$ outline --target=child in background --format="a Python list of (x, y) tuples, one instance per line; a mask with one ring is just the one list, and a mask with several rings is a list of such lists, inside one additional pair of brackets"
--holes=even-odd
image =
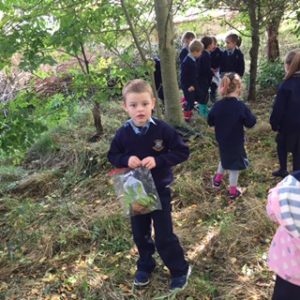
[[(185, 259), (183, 250), (175, 233), (174, 235), (171, 214), (171, 198), (169, 186), (173, 180), (172, 167), (186, 160), (189, 155), (189, 150), (175, 130), (165, 122), (151, 117), (152, 111), (155, 105), (155, 99), (150, 85), (141, 79), (137, 79), (127, 83), (122, 92), (124, 100), (123, 104), (124, 108), (131, 118), (116, 133), (112, 141), (108, 155), (109, 161), (115, 166), (119, 168), (132, 168), (145, 167), (151, 171), (160, 199), (162, 206), (162, 210), (157, 210), (148, 214), (135, 216), (131, 217), (131, 222), (133, 237), (135, 243), (138, 249), (139, 257), (137, 264), (137, 269), (134, 281), (134, 286), (143, 287), (149, 284), (151, 275), (156, 265), (153, 255), (156, 248), (163, 261), (170, 271), (171, 275), (171, 281), (170, 290), (185, 288), (190, 272), (189, 265)], [(153, 223), (155, 234), (155, 244), (152, 239), (152, 223)]]
[(188, 31), (182, 35), (182, 43), (183, 47), (179, 55), (180, 64), (182, 64), (183, 61), (186, 56), (188, 55), (189, 51), (189, 44), (190, 44), (192, 40), (196, 38), (196, 34), (195, 36), (194, 32)]
[(284, 177), (288, 175), (287, 166), (287, 156), (288, 152), (291, 152), (293, 156), (293, 171), (300, 170), (300, 90), (300, 49), (296, 49), (288, 53), (285, 60), (285, 65), (286, 75), (283, 82), (278, 89), (270, 119), (272, 130), (278, 132), (276, 139), (277, 145), (277, 152), (279, 160), (280, 168), (272, 173), (273, 176)]
[(220, 63), (220, 70), (221, 78), (224, 73), (231, 72), (237, 73), (241, 78), (244, 75), (245, 67), (244, 55), (243, 54), (239, 48), (241, 44), (241, 38), (236, 34), (230, 34), (226, 37), (225, 41), (226, 43), (226, 48), (222, 53)]
[(195, 39), (189, 44), (189, 54), (186, 56), (181, 65), (180, 81), (186, 103), (184, 110), (184, 115), (185, 121), (189, 122), (192, 116), (192, 110), (194, 107), (194, 103), (198, 100), (199, 96), (199, 86), (198, 75), (197, 58), (199, 58), (203, 50), (203, 44), (199, 40)]
[(217, 171), (213, 179), (213, 187), (217, 189), (221, 188), (221, 184), (225, 170), (228, 170), (229, 174), (229, 182), (230, 186), (229, 191), (229, 204), (241, 194), (237, 187), (239, 171), (248, 168), (248, 161), (244, 146), (244, 126), (251, 129), (256, 123), (256, 118), (251, 112), (249, 108), (241, 101), (239, 99), (242, 89), (242, 84), (240, 76), (235, 73), (226, 73), (224, 75), (219, 88), (222, 99), (214, 104), (208, 115), (208, 124), (215, 127), (215, 136), (219, 146), (220, 162), (218, 166)]
[(296, 171), (282, 180), (276, 187), (270, 190), (268, 197), (267, 212), (271, 220), (279, 224), (279, 226), (274, 236), (269, 250), (268, 261), (269, 268), (276, 273), (276, 280), (272, 300), (300, 300), (300, 171)]
[(208, 102), (209, 88), (211, 84), (212, 78), (214, 74), (211, 68), (211, 60), (210, 53), (212, 50), (213, 46), (213, 42), (211, 37), (206, 36), (201, 39), (201, 41), (204, 47), (204, 50), (199, 58), (197, 62), (198, 64), (198, 72), (199, 94), (199, 114), (204, 117), (207, 118), (208, 113), (207, 102)]
[[(214, 76), (210, 86), (210, 100), (213, 104), (216, 100), (216, 94), (218, 87), (219, 82), (219, 78), (220, 74), (219, 73), (220, 63), (222, 52), (218, 45), (216, 37), (213, 36), (212, 38), (213, 44), (211, 45), (213, 45), (210, 57), (211, 57), (211, 67), (214, 74)], [(215, 77), (215, 81), (214, 79)]]

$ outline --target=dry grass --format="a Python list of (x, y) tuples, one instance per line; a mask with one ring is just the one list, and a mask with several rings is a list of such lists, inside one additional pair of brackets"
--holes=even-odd
[[(59, 152), (47, 154), (34, 164), (28, 163), (37, 172), (17, 183), (18, 193), (0, 198), (0, 237), (1, 241), (0, 256), (0, 299), (107, 299), (111, 300), (134, 299), (186, 299), (190, 300), (221, 299), (227, 300), (269, 299), (272, 291), (272, 275), (266, 268), (266, 253), (274, 229), (265, 216), (266, 192), (276, 181), (269, 176), (276, 163), (275, 144), (268, 123), (269, 102), (253, 105), (259, 120), (256, 128), (247, 132), (248, 139), (247, 148), (252, 167), (241, 174), (240, 184), (248, 189), (232, 208), (227, 206), (226, 181), (223, 189), (217, 193), (210, 188), (211, 178), (218, 164), (218, 153), (212, 131), (197, 116), (191, 126), (202, 132), (203, 138), (190, 141), (191, 159), (175, 168), (176, 181), (173, 187), (173, 207), (174, 227), (186, 251), (187, 258), (194, 267), (189, 286), (179, 294), (162, 298), (168, 291), (169, 274), (156, 255), (158, 264), (149, 287), (144, 290), (132, 290), (132, 283), (137, 255), (130, 234), (129, 221), (123, 217), (106, 174), (110, 167), (106, 161), (106, 154), (111, 136), (125, 117), (117, 104), (111, 103), (114, 114), (120, 114), (120, 121), (104, 116), (104, 125), (108, 132), (99, 143), (89, 145), (86, 141), (92, 131), (91, 120), (84, 117), (78, 119), (79, 127), (71, 126), (52, 132), (51, 136), (59, 147)], [(61, 173), (42, 170), (49, 166), (58, 168)], [(84, 130), (84, 123), (90, 125)], [(88, 163), (95, 160), (94, 164)]]

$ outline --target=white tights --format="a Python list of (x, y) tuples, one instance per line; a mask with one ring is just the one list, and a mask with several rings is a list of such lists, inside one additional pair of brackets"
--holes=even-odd
[[(238, 183), (239, 172), (241, 172), (238, 170), (227, 170), (229, 174), (229, 185), (232, 186), (236, 187)], [(218, 174), (224, 174), (225, 170), (226, 171), (222, 166), (221, 162), (220, 161), (218, 166), (217, 173)]]

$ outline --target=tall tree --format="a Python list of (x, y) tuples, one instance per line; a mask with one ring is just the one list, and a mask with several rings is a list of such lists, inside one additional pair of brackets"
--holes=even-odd
[[(269, 0), (269, 5), (272, 9), (269, 14), (268, 18), (266, 20), (267, 43), (267, 55), (268, 61), (273, 62), (279, 58), (280, 57), (279, 42), (278, 37), (279, 33), (279, 29), (281, 22), (288, 7), (288, 5), (287, 1), (277, 0), (272, 0), (274, 1)], [(289, 5), (294, 6), (293, 1), (291, 1)]]
[(166, 107), (166, 115), (168, 122), (174, 125), (181, 125), (183, 121), (182, 116), (181, 109), (179, 103), (179, 91), (177, 78), (176, 65), (176, 53), (173, 40), (174, 36), (172, 7), (173, 1), (171, 0), (155, 0), (155, 11), (156, 15), (157, 29), (159, 40), (159, 50), (161, 62), (162, 76), (162, 80), (164, 88), (165, 101)]
[(259, 33), (261, 18), (262, 18), (261, 11), (261, 5), (260, 1), (252, 0), (248, 0), (248, 11), (250, 19), (251, 29), (251, 40), (252, 42), (250, 52), (250, 56), (251, 60), (250, 65), (250, 79), (248, 95), (248, 100), (252, 101), (256, 100), (256, 82), (257, 74), (259, 46), (260, 46), (260, 37)]

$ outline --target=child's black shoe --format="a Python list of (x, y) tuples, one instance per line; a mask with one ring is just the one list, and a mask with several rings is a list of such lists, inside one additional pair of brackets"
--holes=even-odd
[(273, 176), (277, 177), (281, 177), (283, 178), (287, 176), (288, 175), (289, 175), (288, 171), (286, 170), (279, 169), (273, 172), (272, 173)]
[(171, 292), (178, 290), (182, 290), (186, 287), (188, 283), (188, 279), (191, 273), (192, 269), (192, 268), (190, 265), (187, 272), (187, 274), (177, 277), (173, 277), (171, 280), (170, 289)]
[(137, 271), (135, 277), (134, 282), (134, 286), (139, 287), (143, 287), (147, 286), (150, 282), (150, 273), (142, 271)]

